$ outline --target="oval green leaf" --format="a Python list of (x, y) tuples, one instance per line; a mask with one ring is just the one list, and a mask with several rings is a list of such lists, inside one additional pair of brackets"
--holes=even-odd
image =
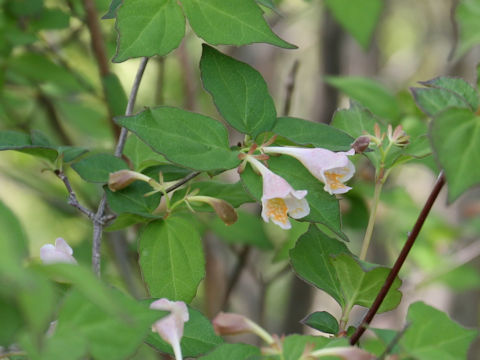
[(221, 123), (209, 117), (179, 109), (171, 107), (159, 107), (152, 109), (148, 109), (136, 115), (128, 117), (117, 117), (114, 121), (132, 131), (155, 151), (162, 154), (172, 162), (197, 170), (207, 171), (231, 169), (239, 165), (238, 152), (231, 151), (229, 147), (227, 130)]

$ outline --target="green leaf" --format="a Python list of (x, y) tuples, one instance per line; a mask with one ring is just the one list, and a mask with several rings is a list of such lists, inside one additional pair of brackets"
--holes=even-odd
[(428, 116), (434, 116), (440, 112), (450, 107), (469, 108), (469, 105), (464, 98), (449, 90), (438, 88), (411, 88), (412, 93), (419, 108)]
[(238, 218), (237, 222), (227, 227), (218, 217), (210, 222), (210, 226), (215, 233), (217, 235), (224, 241), (231, 244), (238, 244), (251, 245), (266, 250), (274, 248), (265, 233), (262, 219), (258, 216), (239, 210), (238, 212), (237, 210)]
[(290, 251), (291, 264), (295, 271), (302, 279), (324, 291), (333, 297), (343, 308), (345, 304), (339, 280), (334, 267), (331, 261), (331, 257), (344, 253), (350, 253), (345, 244), (337, 240), (328, 237), (314, 226), (310, 226), (308, 232), (301, 236), (297, 242), (295, 248)]
[[(351, 309), (354, 305), (359, 305), (365, 307), (370, 307), (383, 285), (391, 269), (384, 267), (377, 267), (368, 270), (363, 268), (351, 255), (345, 254), (341, 254), (331, 259), (337, 275), (345, 303), (347, 309)], [(401, 300), (402, 294), (398, 289), (401, 284), (401, 280), (397, 277), (379, 309), (378, 312), (379, 313), (391, 310), (397, 307)]]
[[(185, 357), (197, 357), (210, 351), (223, 342), (222, 338), (216, 335), (210, 321), (198, 311), (188, 306), (189, 314), (189, 319), (184, 326), (184, 334), (181, 340), (182, 355)], [(173, 354), (173, 352), (170, 345), (165, 342), (157, 333), (151, 333), (146, 340), (146, 343), (163, 352)]]
[(445, 171), (448, 187), (448, 199), (451, 203), (469, 188), (476, 184), (480, 183), (480, 154), (478, 150), (480, 146), (480, 118), (470, 111), (466, 109), (451, 108), (446, 110), (438, 115), (432, 123), (430, 133), (432, 144), (437, 159), (441, 166)]
[(124, 169), (128, 169), (127, 164), (121, 159), (110, 154), (94, 154), (84, 158), (81, 160), (73, 164), (72, 167), (80, 176), (84, 180), (88, 182), (101, 183), (107, 183), (109, 178), (110, 173)]
[[(329, 194), (323, 190), (323, 185), (314, 177), (310, 173), (300, 162), (293, 158), (288, 156), (281, 156), (277, 157), (271, 157), (268, 162), (270, 170), (282, 177), (296, 190), (308, 190), (306, 198), (310, 207), (310, 214), (304, 218), (297, 220), (321, 223), (341, 238), (348, 241), (348, 239), (341, 229), (341, 223), (339, 205), (338, 201), (335, 196)], [(241, 178), (246, 187), (253, 197), (260, 201), (262, 194), (262, 180), (261, 176), (254, 173), (250, 166), (247, 166), (245, 170), (241, 173)]]
[[(363, 268), (352, 256), (344, 244), (326, 236), (315, 227), (311, 227), (308, 232), (299, 239), (294, 249), (290, 251), (291, 263), (298, 275), (306, 281), (325, 291), (337, 301), (344, 311), (348, 311), (355, 305), (370, 307), (383, 284), (390, 270), (384, 267), (377, 267), (367, 270)], [(401, 284), (401, 280), (397, 278), (378, 312), (384, 312), (395, 308), (401, 300), (401, 293), (397, 290)]]
[(289, 258), (289, 251), (294, 248), (297, 241), (301, 235), (308, 231), (310, 224), (307, 222), (301, 222), (291, 219), (290, 220), (292, 227), (291, 229), (287, 231), (288, 234), (286, 239), (277, 251), (272, 261), (273, 263), (281, 261), (288, 260)]
[(455, 18), (459, 28), (459, 44), (455, 54), (458, 59), (474, 46), (480, 43), (480, 25), (477, 18), (480, 16), (480, 2), (477, 0), (461, 0), (456, 8), (455, 14)]
[(9, 70), (30, 80), (36, 83), (54, 84), (68, 92), (73, 92), (82, 90), (82, 88), (78, 81), (73, 74), (64, 68), (56, 64), (45, 56), (31, 52), (27, 52), (9, 59)]
[(372, 112), (374, 114), (389, 120), (397, 120), (400, 115), (400, 109), (396, 99), (384, 86), (370, 79), (361, 77), (334, 77), (330, 76), (325, 78), (325, 81), (330, 85), (335, 87), (353, 99), (357, 101)]
[(325, 333), (332, 334), (337, 334), (339, 330), (339, 326), (337, 321), (335, 317), (329, 313), (325, 311), (315, 312), (309, 315), (304, 319), (302, 321), (303, 324), (320, 331)]
[(119, 34), (116, 54), (113, 60), (115, 62), (121, 62), (134, 57), (149, 57), (155, 55), (163, 56), (167, 54), (178, 47), (185, 33), (185, 19), (181, 8), (175, 0), (158, 0), (154, 1), (146, 0), (124, 0), (117, 12), (117, 16), (116, 27)]
[(322, 336), (300, 335), (295, 334), (286, 337), (283, 344), (283, 360), (296, 360), (301, 359), (303, 353), (307, 346), (313, 346), (313, 350), (321, 349), (327, 347), (348, 346), (348, 341), (345, 339), (330, 339)]
[(172, 216), (168, 218), (152, 222), (144, 229), (139, 238), (139, 244), (140, 264), (143, 276), (152, 297), (165, 297), (172, 300), (181, 300), (189, 303), (194, 297), (197, 291), (197, 287), (205, 275), (205, 262), (201, 240), (197, 230), (188, 219)]
[(236, 343), (238, 344), (223, 344), (219, 346), (213, 351), (206, 355), (199, 358), (199, 359), (204, 360), (223, 360), (227, 359), (232, 360), (248, 360), (255, 356), (261, 356), (260, 349), (254, 346), (246, 344)]
[[(54, 344), (66, 339), (65, 343), (73, 345), (80, 345), (80, 349), (70, 346), (71, 351), (88, 351), (96, 359), (102, 360), (113, 359), (123, 359), (132, 354), (151, 330), (152, 323), (162, 317), (164, 313), (149, 309), (147, 306), (127, 297), (119, 292), (115, 294), (116, 302), (122, 306), (123, 316), (115, 316), (106, 312), (92, 303), (76, 290), (69, 294), (60, 311), (56, 330), (53, 336)], [(82, 341), (76, 340), (71, 344), (73, 334)], [(82, 345), (86, 349), (81, 349)]]
[[(217, 182), (218, 181), (206, 181), (204, 182), (196, 182), (191, 184), (188, 189), (189, 193), (198, 190), (198, 195), (214, 197), (226, 201), (236, 208), (245, 203), (251, 202), (255, 201), (245, 190), (241, 182), (238, 182), (233, 184)], [(176, 191), (172, 197), (172, 201), (177, 201), (184, 197), (187, 193), (187, 189), (181, 189), (183, 190)], [(209, 211), (213, 211), (209, 205), (203, 204), (197, 206), (197, 203), (191, 202), (195, 210), (200, 209)]]
[(105, 90), (106, 96), (106, 100), (113, 116), (119, 116), (124, 114), (126, 110), (128, 100), (124, 90), (117, 75), (113, 73), (109, 73), (101, 79)]
[(22, 133), (14, 131), (0, 131), (0, 151), (7, 150), (13, 150), (28, 154), (34, 156), (46, 159), (52, 162), (56, 160), (58, 155), (58, 151), (51, 146), (39, 145), (34, 145), (29, 135)]
[(134, 134), (130, 134), (127, 139), (124, 150), (124, 155), (128, 157), (131, 162), (133, 163), (135, 171), (142, 171), (147, 167), (161, 163), (167, 162), (165, 157), (153, 151), (152, 148), (142, 141)]
[(115, 119), (118, 124), (132, 131), (145, 142), (155, 151), (164, 155), (172, 162), (197, 170), (205, 171), (234, 168), (239, 165), (238, 152), (231, 151), (229, 147), (227, 129), (219, 122), (206, 116), (171, 107), (158, 107), (153, 109), (148, 109), (136, 115), (128, 117), (120, 117)]
[(370, 43), (374, 31), (379, 19), (383, 6), (383, 0), (325, 0), (325, 4), (332, 13), (335, 18), (358, 42), (364, 49), (367, 49)]
[(123, 0), (112, 0), (110, 4), (108, 12), (104, 15), (103, 14), (102, 19), (112, 19), (116, 17), (116, 13), (119, 6), (121, 5), (122, 1)]
[(296, 48), (295, 46), (284, 41), (274, 34), (262, 16), (263, 12), (255, 2), (255, 0), (181, 0), (186, 15), (191, 26), (197, 35), (212, 45), (226, 44), (239, 46), (257, 42), (263, 42), (289, 49)]
[(478, 335), (478, 330), (467, 329), (453, 321), (444, 313), (422, 302), (417, 302), (410, 305), (407, 316), (407, 320), (411, 325), (400, 340), (400, 344), (407, 353), (412, 357), (419, 360), (435, 360), (440, 359), (449, 360), (466, 359), (469, 346)]
[(282, 117), (277, 119), (277, 123), (272, 131), (276, 134), (284, 137), (300, 145), (311, 145), (315, 147), (325, 148), (334, 151), (348, 151), (354, 140), (351, 136), (339, 130), (325, 124), (317, 123), (297, 118), (287, 117)]
[(149, 196), (143, 196), (146, 194), (154, 190), (149, 185), (144, 182), (136, 181), (120, 191), (112, 192), (108, 187), (104, 187), (108, 204), (111, 210), (117, 214), (127, 213), (140, 215), (149, 218), (156, 218), (153, 212), (158, 206), (160, 201), (161, 195), (159, 192)]
[(151, 217), (147, 217), (135, 214), (121, 213), (115, 218), (114, 222), (103, 230), (107, 232), (117, 231), (128, 227), (136, 224), (148, 222), (152, 220)]
[[(262, 132), (271, 130), (276, 120), (276, 110), (265, 81), (257, 71), (247, 64), (243, 63), (223, 54), (204, 43), (202, 57), (200, 62), (201, 76), (205, 89), (211, 94), (219, 111), (227, 122), (240, 132), (248, 134), (254, 138)], [(221, 1), (226, 4), (231, 2)]]
[(13, 15), (18, 16), (28, 16), (35, 15), (41, 12), (43, 8), (43, 0), (16, 0), (7, 2), (6, 7)]
[(427, 81), (419, 83), (427, 87), (437, 88), (449, 90), (462, 97), (470, 106), (473, 111), (477, 110), (479, 106), (479, 100), (477, 91), (467, 82), (461, 78), (449, 77), (438, 77)]
[(9, 278), (15, 279), (20, 272), (21, 272), (23, 259), (28, 256), (28, 241), (21, 224), (14, 213), (0, 200), (0, 227), (3, 231), (0, 231), (0, 282), (3, 276), (7, 276)]
[(2, 325), (0, 328), (0, 346), (7, 347), (14, 342), (18, 333), (24, 324), (23, 318), (18, 308), (14, 302), (10, 300), (0, 297), (0, 317), (2, 320)]
[(66, 13), (59, 9), (55, 8), (45, 8), (42, 12), (40, 17), (34, 20), (31, 24), (33, 29), (37, 31), (42, 30), (55, 30), (64, 29), (69, 27), (70, 20), (70, 16)]
[(334, 115), (331, 125), (339, 129), (344, 131), (354, 138), (364, 135), (366, 133), (374, 135), (374, 125), (378, 122), (369, 111), (363, 109), (358, 106), (355, 106), (348, 109), (337, 110)]
[[(159, 165), (151, 166), (143, 170), (142, 173), (158, 181), (161, 173), (165, 182), (175, 181), (183, 178), (192, 173), (190, 169), (185, 168), (166, 164), (168, 165)], [(183, 190), (178, 190), (173, 194), (173, 198), (178, 193)], [(156, 154), (160, 157), (161, 155)]]

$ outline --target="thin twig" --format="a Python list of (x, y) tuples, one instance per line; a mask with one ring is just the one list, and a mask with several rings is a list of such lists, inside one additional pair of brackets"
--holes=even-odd
[(228, 282), (227, 286), (227, 290), (226, 290), (221, 308), (224, 311), (229, 302), (231, 294), (233, 290), (237, 284), (241, 274), (247, 264), (249, 255), (251, 250), (251, 246), (245, 245), (242, 249), (238, 255), (237, 263)]
[(103, 224), (102, 219), (104, 215), (106, 204), (106, 196), (104, 195), (101, 200), (96, 214), (93, 220), (93, 232), (92, 255), (92, 269), (94, 273), (97, 277), (101, 277), (101, 258), (100, 254), (101, 246), (101, 241), (103, 230)]
[[(141, 81), (149, 58), (144, 56), (141, 61), (139, 66), (137, 72), (130, 94), (128, 101), (127, 106), (125, 113), (126, 117), (132, 115), (133, 110)], [(121, 158), (127, 137), (128, 131), (126, 128), (122, 127), (120, 133), (115, 151), (115, 156)]]
[(194, 78), (191, 67), (189, 63), (188, 54), (186, 50), (185, 39), (180, 45), (177, 53), (179, 57), (181, 67), (182, 67), (183, 82), (184, 102), (184, 106), (186, 110), (194, 111), (195, 107), (195, 84), (193, 81)]
[[(98, 209), (93, 220), (93, 233), (92, 256), (92, 267), (95, 274), (100, 277), (100, 257), (101, 241), (104, 224), (104, 220), (110, 217), (105, 215), (106, 203), (106, 194), (104, 193), (99, 205)], [(139, 66), (135, 80), (131, 90), (127, 106), (125, 113), (127, 116), (131, 114), (135, 104), (135, 102), (139, 87), (148, 60), (145, 56), (142, 60)], [(122, 156), (123, 150), (125, 144), (127, 131), (124, 127), (119, 136), (115, 152), (115, 156), (120, 157)]]
[(350, 339), (350, 344), (352, 345), (356, 344), (376, 314), (399, 272), (409, 253), (434, 203), (440, 191), (445, 183), (445, 178), (442, 170), (423, 208), (398, 257), (375, 300), (363, 320), (361, 326), (360, 324)]
[(390, 342), (383, 353), (379, 356), (378, 360), (383, 360), (392, 352), (394, 348), (403, 336), (411, 324), (407, 323), (403, 328), (402, 330), (398, 332), (395, 336)]
[(295, 87), (296, 77), (298, 70), (299, 66), (299, 62), (300, 61), (296, 60), (294, 62), (287, 78), (286, 85), (286, 92), (283, 111), (283, 116), (287, 116), (290, 114), (292, 98), (293, 96), (293, 92)]
[(55, 172), (54, 172), (59, 179), (63, 182), (69, 194), (69, 197), (68, 204), (76, 208), (87, 216), (89, 219), (94, 220), (95, 218), (95, 213), (91, 210), (80, 204), (68, 178), (62, 170), (55, 170)]
[(67, 133), (65, 131), (62, 126), (54, 105), (50, 98), (41, 92), (37, 93), (37, 99), (44, 108), (47, 113), (47, 117), (51, 125), (58, 134), (63, 145), (71, 145), (73, 144)]
[(175, 190), (186, 183), (194, 178), (200, 174), (202, 172), (197, 171), (190, 174), (185, 177), (177, 182), (177, 183), (166, 189), (167, 194), (168, 193), (171, 192)]

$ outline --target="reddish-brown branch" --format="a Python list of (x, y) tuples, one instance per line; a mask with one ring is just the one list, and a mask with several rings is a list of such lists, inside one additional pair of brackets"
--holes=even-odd
[(377, 312), (398, 274), (410, 251), (438, 195), (440, 191), (445, 183), (445, 178), (442, 170), (420, 214), (401, 251), (384, 284), (377, 296), (373, 304), (365, 316), (362, 322), (350, 339), (350, 344), (355, 345), (363, 334)]
[[(91, 44), (94, 55), (99, 68), (100, 75), (102, 79), (109, 74), (109, 63), (101, 30), (100, 23), (98, 19), (99, 17), (93, 0), (82, 0), (85, 8), (87, 25), (91, 36)], [(109, 112), (109, 123), (116, 138), (120, 135), (120, 127), (114, 123), (112, 110), (108, 104), (107, 104)], [(107, 91), (103, 85), (103, 87), (104, 94)]]

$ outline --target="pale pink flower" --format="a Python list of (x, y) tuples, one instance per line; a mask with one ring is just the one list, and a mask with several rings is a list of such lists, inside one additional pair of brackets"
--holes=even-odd
[(152, 331), (158, 333), (161, 337), (161, 338), (172, 346), (176, 360), (182, 360), (182, 356), (180, 343), (184, 330), (184, 323), (189, 320), (189, 316), (188, 309), (185, 303), (181, 301), (169, 301), (166, 297), (153, 302), (150, 306), (151, 309), (170, 311), (170, 314), (155, 322), (152, 326)]
[(345, 185), (344, 182), (348, 181), (353, 175), (355, 171), (355, 167), (348, 157), (355, 154), (354, 148), (346, 152), (333, 152), (327, 149), (319, 148), (278, 147), (263, 147), (264, 153), (283, 154), (294, 157), (302, 163), (309, 171), (312, 175), (325, 184), (324, 190), (331, 194), (340, 194), (348, 192), (351, 188)]
[(47, 244), (41, 247), (40, 252), (40, 258), (44, 264), (65, 263), (77, 264), (76, 260), (73, 256), (73, 251), (72, 249), (63, 238), (57, 238), (55, 242), (55, 246), (51, 244)]
[(284, 179), (270, 170), (259, 161), (250, 155), (246, 160), (262, 175), (263, 181), (263, 194), (261, 199), (262, 203), (262, 217), (266, 223), (271, 219), (274, 223), (285, 229), (290, 229), (291, 225), (288, 219), (287, 214), (294, 219), (298, 219), (307, 216), (311, 210), (305, 197), (307, 194), (307, 190), (294, 190), (290, 184)]

